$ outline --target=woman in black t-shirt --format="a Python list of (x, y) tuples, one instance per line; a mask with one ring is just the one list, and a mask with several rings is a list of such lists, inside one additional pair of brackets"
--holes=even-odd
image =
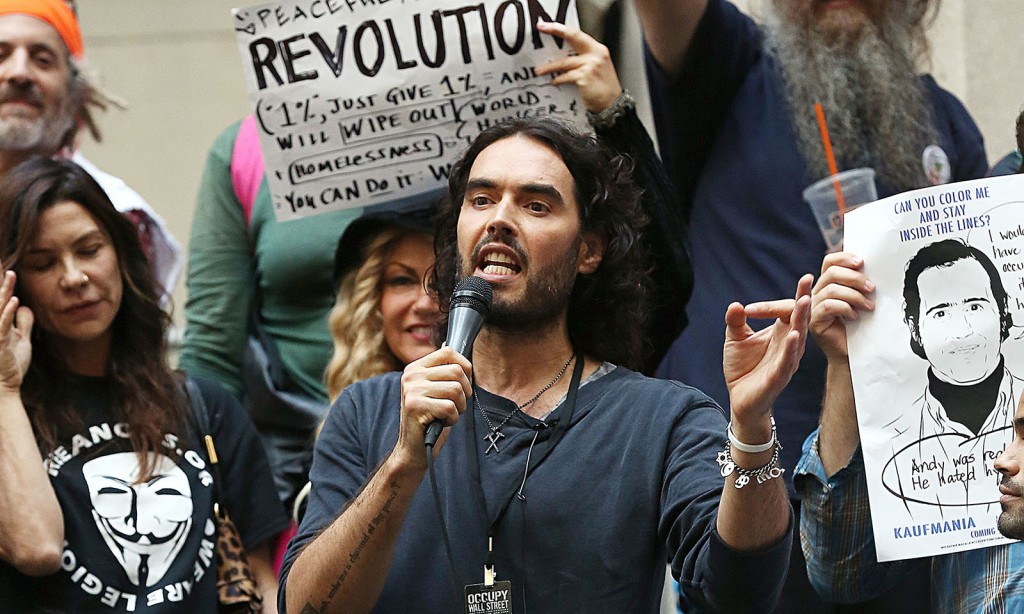
[(285, 524), (265, 459), (247, 417), (230, 396), (213, 385), (198, 384), (209, 415), (202, 427), (216, 442), (223, 479), (216, 494), (212, 473), (181, 380), (166, 363), (165, 334), (169, 323), (136, 232), (87, 173), (70, 161), (34, 158), (8, 172), (0, 186), (0, 259), (3, 269), (0, 302), (0, 610), (216, 612), (215, 498), (232, 513), (249, 553), (249, 560), (270, 611), (274, 611), (276, 586), (267, 540)]

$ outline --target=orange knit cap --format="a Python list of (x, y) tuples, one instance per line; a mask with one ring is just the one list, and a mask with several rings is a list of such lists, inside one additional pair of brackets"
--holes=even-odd
[(0, 0), (0, 15), (11, 14), (25, 14), (43, 20), (52, 26), (62, 38), (72, 56), (78, 58), (82, 57), (84, 50), (81, 32), (77, 18), (69, 6), (62, 0)]

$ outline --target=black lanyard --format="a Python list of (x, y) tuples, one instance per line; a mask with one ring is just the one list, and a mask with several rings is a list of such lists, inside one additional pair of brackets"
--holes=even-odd
[[(495, 527), (500, 521), (510, 502), (519, 486), (519, 480), (513, 481), (507, 494), (493, 521), (489, 521), (481, 478), (475, 426), (475, 411), (468, 411), (467, 426), (465, 430), (468, 452), (472, 459), (469, 463), (469, 469), (475, 492), (478, 510), (483, 526), (488, 527), (488, 537), (492, 536)], [(581, 355), (576, 362), (564, 405), (561, 411), (562, 415), (555, 420), (554, 431), (544, 446), (534, 454), (528, 455), (529, 463), (526, 469), (523, 482), (529, 475), (553, 450), (565, 433), (570, 424), (576, 404), (576, 398), (583, 370), (584, 360)]]

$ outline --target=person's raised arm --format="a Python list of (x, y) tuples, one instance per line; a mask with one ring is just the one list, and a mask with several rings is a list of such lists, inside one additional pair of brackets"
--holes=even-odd
[[(804, 350), (809, 319), (812, 277), (806, 274), (798, 283), (795, 299), (757, 303), (746, 306), (734, 302), (727, 310), (723, 367), (730, 398), (731, 430), (737, 441), (753, 446), (773, 440), (772, 405), (797, 369)], [(738, 550), (759, 550), (777, 542), (786, 535), (790, 521), (790, 504), (783, 479), (769, 479), (761, 484), (752, 481), (741, 488), (736, 488), (737, 472), (733, 471), (727, 478), (719, 510), (717, 528), (723, 542)], [(756, 453), (742, 451), (735, 445), (730, 446), (735, 467), (751, 470), (771, 465), (776, 446)], [(747, 323), (748, 318), (777, 318), (772, 325), (755, 333)]]
[(632, 162), (633, 181), (642, 189), (641, 205), (651, 220), (644, 229), (644, 239), (651, 254), (653, 296), (647, 324), (649, 353), (643, 358), (642, 371), (652, 375), (669, 347), (686, 325), (686, 306), (692, 293), (693, 273), (690, 258), (685, 210), (679, 199), (679, 192), (672, 184), (645, 128), (638, 118), (634, 107), (619, 98), (623, 91), (607, 47), (580, 30), (559, 23), (539, 22), (537, 26), (540, 31), (568, 40), (577, 54), (537, 66), (537, 75), (550, 74), (554, 85), (576, 85), (586, 109), (593, 116), (611, 115), (613, 119), (593, 121), (598, 138), (618, 153), (627, 156)]
[(647, 44), (654, 59), (668, 75), (675, 75), (681, 66), (697, 27), (707, 7), (709, 0), (635, 0), (635, 5)]
[(14, 296), (15, 274), (5, 270), (0, 288), (0, 557), (24, 574), (35, 576), (47, 575), (58, 570), (63, 547), (63, 518), (59, 503), (44, 468), (31, 425), (20, 395), (20, 386), (30, 363), (33, 316), (28, 307), (20, 307), (18, 299)]
[(812, 292), (811, 322), (810, 331), (827, 359), (827, 375), (818, 442), (818, 452), (827, 476), (831, 476), (848, 464), (859, 444), (859, 436), (847, 344), (846, 323), (860, 318), (860, 312), (873, 310), (874, 304), (870, 297), (875, 285), (862, 273), (863, 259), (845, 251), (825, 256), (821, 275)]
[[(472, 395), (470, 362), (451, 348), (442, 348), (406, 366), (401, 380), (402, 394), (401, 420), (397, 442), (391, 453), (379, 466), (359, 493), (330, 525), (298, 555), (287, 577), (285, 596), (288, 612), (314, 611), (319, 612), (369, 612), (377, 600), (385, 582), (395, 545), (409, 507), (427, 468), (424, 439), (425, 428), (437, 418), (449, 426), (456, 422), (467, 406), (467, 399)], [(449, 430), (445, 429), (434, 447), (434, 455), (438, 454), (446, 441)]]
[(826, 387), (816, 445), (811, 442), (805, 450), (796, 484), (801, 497), (801, 538), (807, 557), (807, 574), (812, 585), (824, 599), (839, 603), (857, 603), (874, 598), (901, 581), (910, 561), (878, 563), (867, 499), (867, 486), (863, 460), (853, 458), (860, 443), (847, 344), (847, 323), (874, 309), (874, 284), (863, 274), (863, 259), (852, 254), (842, 252), (825, 256), (820, 277), (812, 292), (810, 331), (828, 360)]

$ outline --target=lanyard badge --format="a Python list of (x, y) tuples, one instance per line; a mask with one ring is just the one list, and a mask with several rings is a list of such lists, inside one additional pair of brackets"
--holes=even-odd
[(485, 582), (484, 584), (469, 585), (465, 587), (465, 614), (512, 614), (511, 587), (510, 581), (496, 581), (489, 585)]
[(511, 581), (497, 581), (492, 561), (491, 550), (493, 541), (489, 536), (487, 562), (484, 566), (484, 580), (482, 584), (469, 585), (465, 586), (465, 614), (512, 614), (511, 589)]
[[(481, 481), (479, 462), (473, 419), (474, 413), (468, 412), (468, 427), (465, 431), (467, 440), (467, 449), (472, 460), (469, 465), (472, 482), (476, 484), (478, 510), (484, 526), (488, 526), (488, 550), (484, 568), (484, 583), (465, 586), (465, 614), (512, 614), (512, 589), (510, 581), (497, 581), (493, 563), (493, 529), (503, 515), (515, 493), (515, 488), (503, 499), (505, 503), (493, 521), (489, 521)], [(533, 458), (527, 457), (526, 476), (546, 457), (559, 442), (571, 422), (576, 403), (576, 398), (582, 375), (584, 361), (580, 358), (576, 362), (564, 406), (564, 415), (559, 418), (552, 435), (543, 451)]]

